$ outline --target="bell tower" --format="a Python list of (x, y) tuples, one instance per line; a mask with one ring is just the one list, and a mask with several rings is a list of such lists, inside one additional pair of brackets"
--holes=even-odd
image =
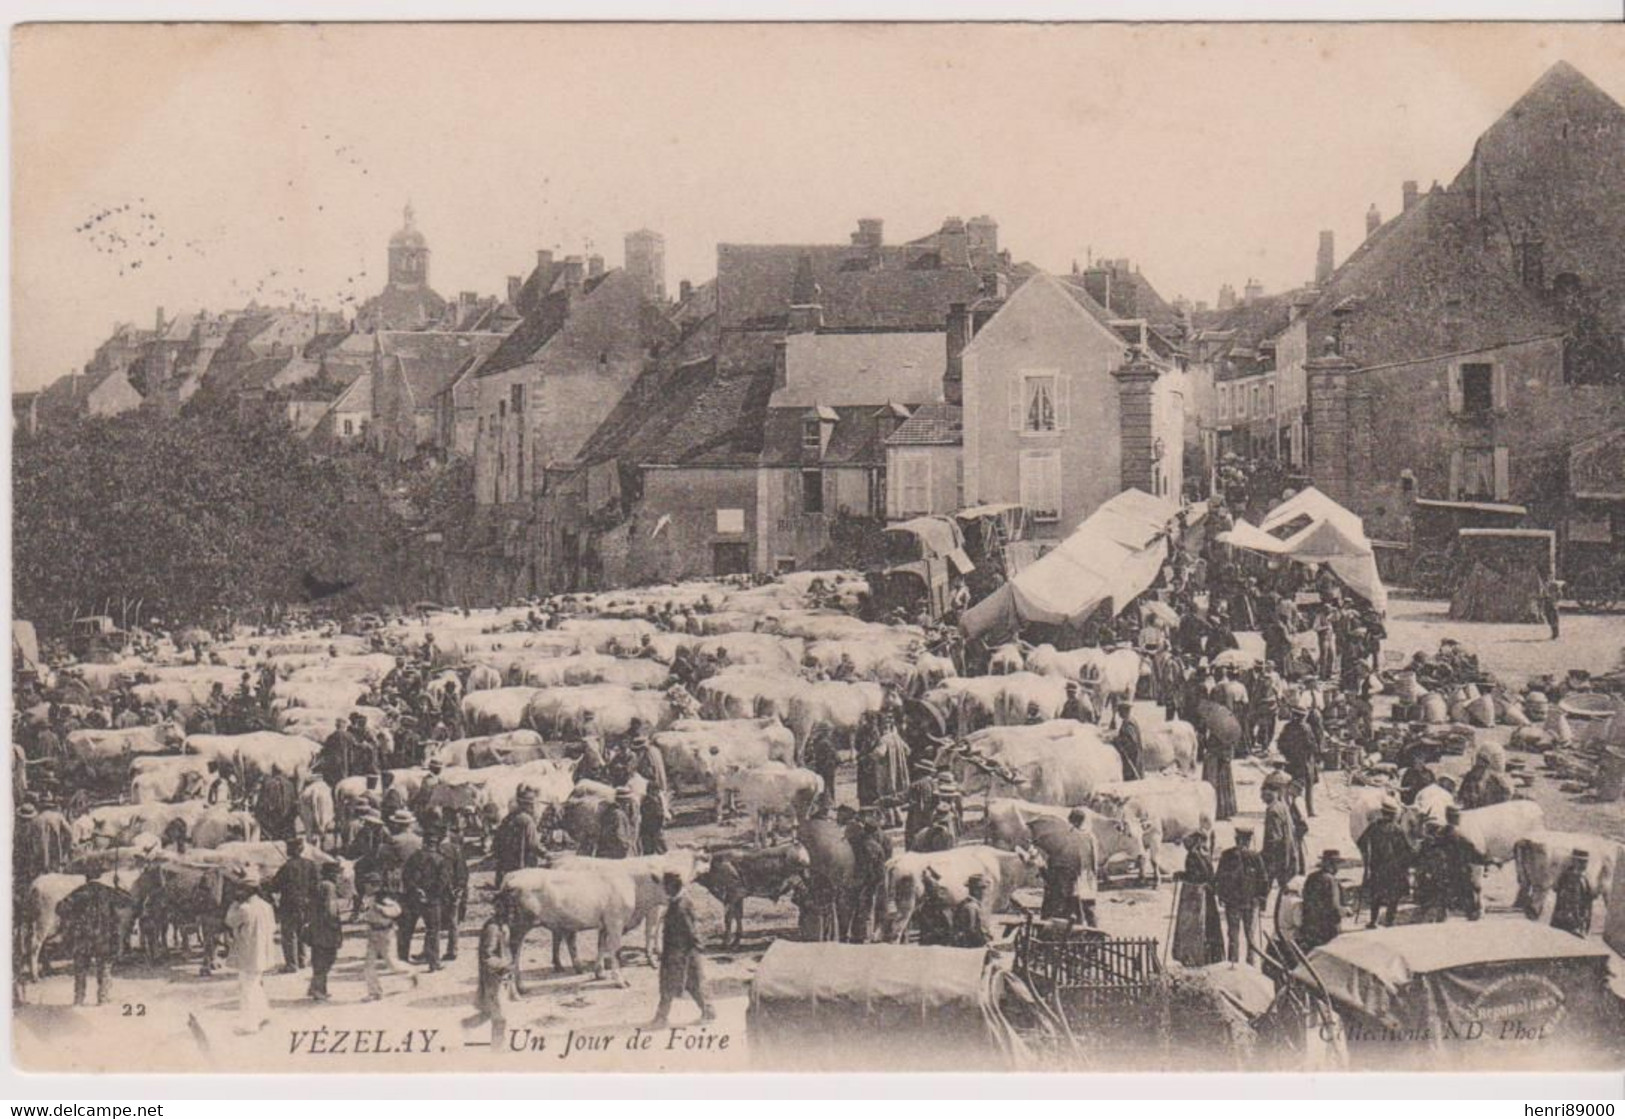
[(404, 225), (390, 239), (388, 253), (389, 284), (398, 287), (427, 286), (428, 280), (429, 250), (425, 239), (415, 226), (415, 213), (409, 202), (404, 209)]

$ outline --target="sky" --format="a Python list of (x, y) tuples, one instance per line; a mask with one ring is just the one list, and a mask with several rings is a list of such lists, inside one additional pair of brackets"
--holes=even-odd
[(882, 217), (888, 242), (923, 236), (949, 216), (994, 215), (1013, 255), (1057, 272), (1090, 255), (1132, 259), (1164, 296), (1214, 301), (1221, 283), (1285, 289), (1311, 278), (1319, 230), (1334, 230), (1339, 262), (1359, 243), (1368, 205), (1392, 217), (1405, 179), (1448, 182), (1470, 155), (1473, 140), (1555, 61), (1566, 59), (1625, 102), (1625, 28), (1615, 25), (213, 25), (24, 25), (13, 39), (13, 387), (38, 388), (83, 364), (117, 321), (150, 326), (156, 313), (241, 307), (251, 299), (349, 309), (384, 285), (386, 244), (409, 200), (431, 248), (431, 285), (443, 295), (504, 292), (506, 275), (528, 273), (538, 249), (601, 254), (618, 266), (624, 232), (646, 226), (665, 235), (668, 288), (714, 275), (717, 242), (845, 243), (860, 217)]

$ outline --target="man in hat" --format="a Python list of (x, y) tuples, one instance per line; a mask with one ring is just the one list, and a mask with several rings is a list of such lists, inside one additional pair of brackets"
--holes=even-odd
[(1098, 722), (1098, 714), (1091, 699), (1083, 691), (1078, 681), (1068, 681), (1066, 685), (1066, 699), (1058, 717), (1091, 724)]
[(1087, 817), (1081, 809), (1074, 809), (1069, 815), (1068, 828), (1044, 849), (1045, 860), (1042, 872), (1043, 892), (1040, 915), (1047, 919), (1062, 919), (1094, 926), (1094, 912), (1086, 912), (1080, 896), (1080, 884), (1087, 874), (1091, 879), (1098, 870), (1098, 858), (1092, 835), (1087, 830)]
[(1367, 928), (1377, 927), (1380, 911), (1386, 911), (1382, 922), (1389, 927), (1394, 924), (1398, 906), (1409, 891), (1409, 870), (1417, 855), (1399, 820), (1399, 805), (1390, 799), (1382, 803), (1378, 818), (1369, 824), (1357, 842), (1365, 864), (1364, 889), (1370, 903), (1370, 918)]
[(1132, 701), (1121, 698), (1116, 704), (1119, 726), (1112, 742), (1120, 757), (1123, 779), (1127, 781), (1139, 779), (1142, 775), (1141, 763), (1142, 745), (1142, 732), (1134, 717)]
[(328, 784), (335, 787), (352, 773), (352, 755), (355, 744), (343, 718), (335, 720), (333, 732), (325, 739), (316, 766), (322, 773)]
[(228, 910), (225, 923), (232, 934), (231, 964), (237, 970), (241, 1019), (238, 1033), (256, 1033), (269, 1023), (271, 1006), (264, 985), (264, 973), (274, 966), (276, 957), (276, 916), (262, 893), (259, 871), (251, 866), (241, 872), (237, 882), (238, 898)]
[(1232, 964), (1240, 962), (1242, 942), (1246, 943), (1248, 964), (1255, 964), (1259, 958), (1260, 916), (1270, 890), (1269, 872), (1261, 856), (1252, 848), (1253, 828), (1245, 826), (1236, 826), (1234, 845), (1221, 854), (1215, 873), (1215, 892), (1224, 912), (1228, 945), (1228, 957)]
[(949, 822), (954, 843), (957, 843), (963, 831), (963, 801), (962, 790), (952, 770), (948, 768), (940, 768), (935, 779), (935, 788), (936, 808), (933, 815), (940, 813), (945, 806), (949, 811)]
[(1592, 924), (1595, 895), (1588, 873), (1589, 851), (1576, 848), (1571, 854), (1568, 864), (1559, 876), (1554, 888), (1554, 909), (1551, 923), (1552, 927), (1572, 934), (1583, 939), (1588, 935)]
[(1284, 890), (1289, 882), (1304, 871), (1297, 842), (1288, 789), (1267, 781), (1260, 792), (1265, 806), (1261, 855), (1274, 884)]
[(935, 780), (937, 769), (936, 763), (930, 756), (922, 756), (913, 763), (915, 779), (908, 787), (906, 794), (907, 811), (904, 826), (905, 849), (912, 850), (914, 837), (928, 827), (934, 818), (936, 805)]
[(936, 807), (932, 823), (915, 834), (908, 847), (909, 851), (926, 852), (935, 852), (951, 850), (955, 847), (952, 807), (944, 803), (939, 803)]
[(537, 799), (535, 789), (523, 784), (518, 790), (515, 806), (500, 823), (493, 838), (493, 848), (495, 859), (495, 885), (500, 888), (505, 876), (510, 872), (540, 865), (544, 850), (535, 816)]
[(700, 1007), (702, 1023), (712, 1021), (717, 1016), (706, 995), (698, 922), (683, 879), (679, 874), (668, 872), (662, 875), (662, 885), (668, 900), (662, 930), (662, 953), (659, 970), (659, 1002), (651, 1028), (666, 1027), (673, 999), (681, 994), (688, 994)]
[(1025, 716), (1026, 725), (1038, 725), (1047, 721), (1041, 708), (1037, 701), (1029, 701), (1026, 707)]
[(1551, 640), (1557, 640), (1560, 635), (1560, 610), (1559, 606), (1563, 585), (1561, 581), (1544, 577), (1540, 584), (1538, 599), (1542, 613), (1550, 630)]
[(440, 785), (444, 764), (439, 757), (429, 759), (426, 765), (426, 773), (418, 788), (411, 797), (408, 803), (410, 810), (420, 818), (432, 807), (436, 788)]
[(302, 839), (296, 836), (285, 842), (286, 860), (273, 876), (269, 884), (269, 892), (276, 897), (276, 912), (281, 938), (284, 964), (282, 973), (292, 973), (305, 967), (306, 949), (305, 932), (315, 906), (318, 880), (318, 872), (315, 863), (304, 855)]
[(1313, 793), (1319, 774), (1318, 746), (1314, 735), (1307, 721), (1307, 709), (1295, 701), (1289, 712), (1289, 722), (1281, 731), (1278, 748), (1285, 762), (1286, 771), (1303, 786), (1307, 815), (1314, 817)]
[(403, 889), (401, 877), (406, 863), (423, 845), (422, 837), (415, 829), (416, 819), (408, 809), (401, 807), (385, 815), (385, 822), (388, 833), (380, 852), (380, 866), (383, 891), (399, 900)]
[(1322, 852), (1319, 867), (1308, 875), (1302, 888), (1302, 905), (1298, 946), (1306, 953), (1340, 935), (1344, 904), (1341, 883), (1337, 876), (1340, 860), (1340, 852), (1334, 848)]
[(363, 921), (366, 928), (366, 948), (363, 961), (363, 971), (367, 992), (365, 1000), (369, 1002), (382, 1000), (383, 994), (380, 972), (398, 975), (406, 970), (397, 960), (394, 929), (402, 911), (395, 898), (386, 894), (380, 894), (373, 897), (364, 914)]
[(462, 1021), (464, 1028), (472, 1028), (490, 1020), (493, 1049), (502, 1046), (507, 1042), (506, 1010), (516, 997), (510, 947), (511, 902), (507, 894), (497, 893), (490, 916), (481, 929), (478, 957), (479, 969), (475, 1003), (476, 1014)]
[(972, 948), (985, 948), (997, 939), (986, 903), (986, 879), (982, 873), (973, 873), (967, 880), (967, 897), (956, 906), (953, 915), (954, 944), (959, 947)]
[(886, 910), (885, 868), (893, 853), (892, 844), (883, 827), (880, 809), (870, 806), (861, 809), (855, 822), (847, 827), (845, 834), (854, 854), (854, 865), (851, 890), (851, 916), (847, 939), (854, 943), (868, 943), (872, 928), (882, 927)]
[(819, 722), (810, 730), (805, 749), (804, 766), (822, 779), (826, 796), (832, 799), (836, 796), (836, 781), (839, 759), (835, 738), (832, 728), (824, 722)]
[(603, 781), (608, 768), (604, 753), (603, 743), (596, 730), (596, 722), (594, 713), (586, 710), (581, 717), (582, 741), (582, 753), (573, 773), (573, 780), (578, 784), (584, 781)]
[(1463, 809), (1470, 810), (1510, 801), (1515, 795), (1514, 787), (1504, 771), (1504, 757), (1498, 750), (1481, 750), (1469, 770), (1462, 778), (1456, 799)]
[(329, 1000), (328, 976), (336, 960), (343, 937), (339, 890), (340, 864), (335, 860), (321, 865), (319, 872), (315, 898), (309, 921), (307, 936), (310, 949), (312, 976), (307, 995), (311, 1000), (321, 1002)]
[(85, 1005), (89, 973), (95, 972), (97, 983), (97, 1005), (105, 1004), (111, 998), (110, 969), (123, 944), (125, 923), (137, 908), (137, 901), (123, 890), (91, 877), (57, 904), (57, 915), (65, 944), (73, 958), (74, 974), (74, 1006)]
[(440, 921), (445, 918), (448, 896), (452, 891), (452, 872), (445, 861), (445, 852), (442, 846), (445, 836), (437, 827), (424, 833), (423, 844), (411, 854), (401, 872), (401, 917), (395, 929), (395, 952), (400, 960), (412, 960), (411, 941), (419, 920), (423, 921), (423, 963), (429, 964), (429, 971), (440, 971)]
[(615, 790), (614, 800), (600, 805), (597, 838), (594, 854), (597, 858), (620, 859), (637, 856), (638, 852), (638, 836), (632, 817), (634, 795), (629, 787), (621, 786)]
[(926, 867), (921, 875), (919, 897), (911, 919), (917, 930), (919, 946), (941, 946), (950, 947), (955, 944), (953, 917), (940, 874), (934, 868)]

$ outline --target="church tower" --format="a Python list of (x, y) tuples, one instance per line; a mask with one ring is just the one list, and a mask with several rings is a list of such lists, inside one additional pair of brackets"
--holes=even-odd
[(415, 226), (415, 213), (409, 202), (404, 209), (404, 226), (390, 238), (388, 253), (388, 264), (389, 284), (398, 287), (426, 286), (428, 281), (429, 250), (425, 239)]

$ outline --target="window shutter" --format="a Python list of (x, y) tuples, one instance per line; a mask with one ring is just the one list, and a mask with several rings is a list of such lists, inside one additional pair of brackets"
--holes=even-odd
[(1463, 410), (1463, 396), (1461, 370), (1459, 366), (1453, 364), (1448, 370), (1448, 402), (1449, 412), (1453, 415), (1459, 415)]
[(1463, 464), (1463, 452), (1459, 449), (1451, 450), (1449, 464), (1448, 500), (1456, 500), (1461, 491)]
[(1008, 382), (1009, 429), (1013, 431), (1023, 431), (1024, 393), (1024, 378), (1017, 374), (1011, 376)]
[(1497, 364), (1492, 367), (1492, 409), (1497, 412), (1504, 412), (1508, 407), (1508, 383), (1507, 372), (1504, 366)]
[(824, 497), (823, 502), (825, 513), (835, 513), (838, 508), (838, 474), (832, 470), (825, 470), (822, 475), (822, 481)]
[(1058, 373), (1055, 380), (1056, 388), (1056, 426), (1058, 431), (1067, 431), (1070, 426), (1070, 378), (1064, 373)]
[(1509, 450), (1506, 446), (1499, 446), (1494, 449), (1493, 457), (1494, 469), (1494, 486), (1496, 499), (1502, 501), (1509, 500), (1510, 496)]
[(916, 467), (920, 480), (920, 486), (922, 494), (921, 509), (928, 512), (932, 509), (932, 479), (931, 460), (927, 455), (923, 454), (916, 458)]

